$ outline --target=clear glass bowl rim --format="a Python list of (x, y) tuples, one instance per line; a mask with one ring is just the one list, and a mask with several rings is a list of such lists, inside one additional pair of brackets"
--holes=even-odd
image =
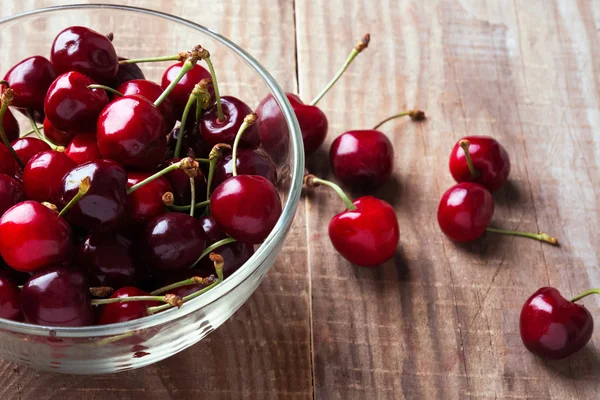
[(272, 232), (243, 267), (214, 289), (187, 303), (179, 309), (172, 309), (153, 316), (117, 324), (82, 327), (62, 327), (42, 326), (12, 321), (0, 318), (0, 329), (18, 333), (39, 336), (57, 335), (61, 337), (82, 338), (117, 335), (135, 330), (144, 329), (163, 324), (195, 312), (225, 296), (237, 286), (243, 284), (285, 238), (293, 220), (300, 197), (304, 172), (304, 152), (301, 132), (294, 112), (282, 89), (266, 69), (244, 50), (223, 36), (203, 26), (182, 18), (158, 11), (131, 6), (102, 4), (74, 4), (48, 7), (28, 11), (0, 19), (0, 24), (31, 16), (64, 10), (83, 9), (107, 9), (144, 14), (161, 18), (192, 28), (210, 37), (231, 50), (244, 60), (265, 82), (282, 111), (291, 134), (291, 151), (293, 155), (293, 165), (291, 165), (291, 182), (289, 195), (284, 205), (282, 214)]

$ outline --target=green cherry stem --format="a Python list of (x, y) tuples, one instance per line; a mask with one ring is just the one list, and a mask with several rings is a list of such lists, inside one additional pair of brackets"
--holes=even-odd
[(592, 294), (600, 294), (600, 289), (591, 289), (582, 293), (575, 297), (570, 300), (571, 302), (575, 302), (579, 300)]
[(155, 301), (162, 302), (171, 307), (175, 306), (180, 307), (183, 303), (182, 298), (179, 296), (171, 294), (167, 294), (163, 296), (142, 296), (120, 297), (104, 299), (97, 299), (91, 300), (91, 305), (103, 305), (115, 303), (120, 303), (142, 301)]
[[(187, 212), (191, 211), (191, 204), (189, 205), (179, 206), (174, 204), (174, 196), (172, 192), (166, 192), (162, 198), (163, 203), (172, 211)], [(210, 200), (206, 200), (206, 201), (195, 203), (194, 207), (197, 208), (207, 206), (210, 204)]]
[(46, 143), (52, 150), (60, 152), (64, 152), (65, 148), (62, 146), (57, 145), (53, 143), (42, 134), (39, 129), (36, 123), (30, 110), (27, 110), (26, 114), (33, 129), (33, 131), (38, 138), (39, 139)]
[(207, 65), (211, 76), (214, 90), (216, 105), (217, 106), (218, 120), (222, 122), (226, 119), (225, 118), (222, 107), (219, 89), (215, 71), (214, 67), (210, 58), (210, 54), (207, 52), (207, 56), (203, 58)]
[(195, 180), (193, 177), (189, 177), (191, 189), (190, 187), (191, 193), (190, 213), (190, 216), (194, 217), (195, 208), (196, 204), (195, 203), (196, 199), (195, 186)]
[(197, 83), (192, 91), (185, 106), (181, 120), (179, 134), (178, 136), (174, 153), (174, 158), (179, 158), (181, 150), (183, 139), (184, 134), (185, 136), (185, 129), (189, 113), (193, 105), (198, 103), (198, 99), (200, 90)]
[(221, 143), (214, 146), (209, 154), (209, 170), (207, 180), (207, 200), (210, 200), (211, 188), (217, 163), (218, 163), (222, 156), (222, 149), (231, 149), (230, 145)]
[(548, 243), (555, 245), (558, 245), (558, 239), (543, 232), (536, 233), (516, 231), (499, 229), (492, 228), (488, 227), (485, 231), (496, 233), (507, 235), (518, 236), (525, 237)]
[(88, 89), (102, 89), (108, 92), (112, 93), (121, 97), (124, 95), (118, 91), (117, 90), (107, 86), (98, 84), (92, 84), (87, 86)]
[(401, 117), (408, 116), (414, 121), (420, 121), (426, 119), (425, 113), (424, 112), (420, 110), (414, 109), (415, 110), (411, 110), (405, 111), (401, 113), (393, 115), (383, 120), (376, 125), (372, 130), (376, 130), (380, 127), (387, 122)]
[(247, 128), (251, 126), (256, 122), (257, 118), (257, 114), (251, 113), (246, 116), (235, 137), (233, 146), (232, 155), (232, 175), (237, 177), (237, 154), (239, 143), (244, 132)]
[(195, 158), (195, 162), (196, 161), (200, 163), (204, 163), (206, 164), (210, 163), (210, 160), (206, 158)]
[(149, 63), (153, 62), (174, 61), (182, 61), (186, 60), (189, 56), (189, 52), (181, 52), (175, 55), (155, 57), (141, 58), (135, 59), (119, 60), (119, 64), (126, 64)]
[(357, 208), (346, 194), (341, 188), (340, 186), (330, 181), (325, 180), (318, 178), (311, 174), (307, 174), (304, 178), (304, 183), (309, 187), (314, 187), (322, 185), (325, 185), (335, 190), (344, 202), (346, 207), (349, 211), (356, 210)]
[(330, 90), (343, 74), (352, 62), (357, 55), (367, 48), (370, 41), (370, 35), (367, 33), (356, 45), (352, 50), (349, 55), (342, 67), (334, 77), (325, 87), (309, 104), (313, 106), (317, 104), (326, 93)]
[(215, 282), (215, 278), (213, 274), (210, 277), (204, 278), (196, 276), (162, 287), (150, 293), (153, 296), (161, 294), (166, 293), (171, 290), (184, 286), (194, 285), (198, 284), (208, 286)]
[[(31, 135), (35, 133), (37, 137), (37, 133), (42, 130), (43, 130), (43, 126), (38, 126), (36, 125), (35, 127), (36, 129), (32, 129), (20, 136), (22, 137), (26, 137)], [(37, 129), (37, 131), (35, 130)]]
[(177, 76), (156, 100), (154, 103), (155, 107), (158, 107), (168, 96), (176, 86), (179, 82), (197, 63), (203, 56), (206, 51), (202, 47), (198, 45), (190, 52), (186, 60), (183, 64)]
[(235, 242), (236, 240), (232, 238), (226, 238), (216, 242), (210, 246), (205, 249), (197, 260), (189, 267), (190, 269), (195, 267), (205, 256), (209, 254), (216, 249), (224, 245)]
[(459, 141), (459, 146), (460, 146), (464, 153), (466, 162), (472, 178), (475, 179), (479, 176), (479, 172), (475, 167), (472, 160), (469, 149), (470, 145), (470, 141), (465, 139)]
[(11, 153), (13, 157), (20, 167), (22, 169), (24, 169), (25, 165), (13, 148), (6, 136), (4, 128), (4, 116), (9, 106), (12, 102), (14, 98), (14, 93), (13, 89), (8, 88), (3, 91), (1, 98), (0, 113), (0, 137), (2, 141)]
[(85, 177), (80, 183), (78, 192), (67, 204), (60, 212), (58, 215), (59, 217), (63, 217), (89, 190), (91, 186), (91, 182), (90, 177)]
[(134, 192), (149, 183), (173, 171), (178, 169), (182, 169), (189, 177), (193, 178), (197, 176), (199, 167), (198, 163), (191, 158), (187, 157), (177, 163), (170, 165), (166, 167), (162, 170), (156, 173), (136, 184), (130, 187), (127, 191), (128, 195)]

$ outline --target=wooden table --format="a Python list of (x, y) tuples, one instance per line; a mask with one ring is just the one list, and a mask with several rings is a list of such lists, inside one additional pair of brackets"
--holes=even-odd
[[(557, 286), (568, 296), (600, 285), (599, 253), (600, 119), (600, 2), (569, 0), (375, 0), (270, 0), (231, 2), (135, 0), (126, 3), (176, 14), (215, 28), (245, 48), (273, 73), (286, 91), (297, 91), (308, 101), (326, 83), (346, 57), (347, 51), (364, 32), (372, 33), (371, 45), (320, 104), (330, 119), (330, 132), (326, 145), (307, 162), (312, 172), (328, 177), (327, 146), (335, 136), (348, 129), (371, 127), (376, 121), (413, 105), (425, 109), (430, 119), (419, 125), (403, 119), (383, 127), (396, 146), (395, 179), (376, 194), (394, 205), (402, 229), (401, 245), (395, 259), (374, 270), (352, 267), (334, 252), (327, 235), (328, 220), (344, 206), (334, 193), (325, 190), (311, 191), (301, 204), (286, 246), (274, 269), (246, 305), (215, 333), (194, 347), (149, 368), (116, 375), (89, 377), (42, 374), (7, 362), (0, 362), (0, 398), (5, 399), (287, 399), (462, 399), (473, 398), (598, 399), (600, 394), (599, 332), (582, 352), (564, 361), (550, 362), (534, 357), (524, 349), (517, 330), (521, 303), (541, 285)], [(496, 195), (496, 226), (534, 231), (541, 229), (559, 236), (562, 245), (557, 248), (530, 240), (490, 235), (470, 245), (459, 246), (442, 236), (435, 219), (438, 202), (442, 192), (453, 183), (446, 164), (450, 148), (457, 139), (469, 133), (498, 137), (513, 159), (510, 184)], [(67, 1), (28, 0), (3, 2), (0, 16)], [(600, 315), (599, 300), (590, 297), (582, 302), (596, 315)]]

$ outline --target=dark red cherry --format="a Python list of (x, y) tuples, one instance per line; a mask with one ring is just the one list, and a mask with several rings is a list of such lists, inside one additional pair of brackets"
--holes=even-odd
[(15, 160), (12, 155), (10, 151), (4, 144), (0, 143), (0, 173), (2, 173), (10, 176), (14, 176), (17, 169)]
[[(204, 231), (207, 238), (207, 246), (211, 245), (214, 243), (227, 237), (227, 235), (223, 229), (217, 224), (213, 218), (209, 215), (210, 216), (204, 216), (199, 219)], [(212, 263), (211, 261), (211, 265), (215, 265)]]
[(26, 272), (21, 272), (9, 267), (0, 256), (0, 276), (8, 279), (17, 285), (22, 285), (30, 278), (30, 274)]
[(149, 222), (143, 237), (145, 252), (148, 258), (148, 262), (151, 267), (156, 269), (170, 271), (181, 270), (187, 268), (195, 262), (203, 252), (206, 242), (206, 238), (200, 221), (186, 214), (172, 212), (160, 216)]
[(21, 291), (18, 286), (6, 277), (0, 275), (0, 318), (16, 321), (23, 321), (23, 316), (21, 310)]
[[(129, 302), (120, 302), (107, 304), (103, 305), (100, 314), (98, 325), (105, 325), (128, 321), (148, 316), (147, 308), (160, 305), (163, 303), (152, 301), (131, 301)], [(148, 293), (135, 287), (128, 286), (115, 291), (109, 298), (118, 298), (144, 296), (148, 296)]]
[[(109, 85), (115, 89), (124, 83), (131, 80), (140, 79), (145, 79), (143, 72), (137, 64), (120, 64), (117, 73)], [(123, 57), (118, 57), (118, 61), (127, 60), (127, 58)]]
[(592, 314), (585, 308), (564, 298), (557, 289), (550, 287), (543, 287), (534, 293), (524, 304), (520, 316), (520, 334), (526, 348), (534, 354), (543, 358), (558, 359), (568, 357), (581, 349), (591, 338), (594, 326)]
[(25, 322), (41, 325), (67, 327), (88, 326), (94, 324), (94, 314), (90, 304), (89, 283), (88, 279), (84, 272), (78, 269), (62, 267), (49, 267), (35, 273), (22, 288), (21, 301)]
[(8, 175), (0, 173), (0, 217), (10, 208), (20, 202), (24, 200), (25, 194), (23, 186), (21, 182)]
[[(196, 64), (177, 84), (173, 90), (169, 95), (169, 97), (174, 103), (176, 114), (180, 119), (182, 115), (189, 98), (194, 87), (200, 80), (211, 77), (210, 73), (200, 65)], [(166, 89), (170, 84), (178, 75), (184, 63), (185, 62), (179, 62), (170, 66), (164, 73), (162, 77), (161, 84), (162, 88)], [(212, 84), (209, 87), (209, 91), (213, 97), (214, 95)]]
[(67, 220), (75, 226), (88, 230), (94, 231), (99, 230), (103, 231), (114, 230), (119, 227), (125, 216), (127, 200), (127, 173), (122, 166), (111, 160), (101, 159), (74, 167), (63, 178), (61, 184), (61, 198), (60, 203), (63, 208), (78, 193), (80, 183), (84, 178), (89, 177), (91, 181), (91, 189), (70, 209), (66, 215)]
[(11, 142), (18, 139), (20, 134), (20, 130), (19, 125), (16, 119), (9, 108), (5, 112), (3, 119), (3, 125), (6, 137), (9, 142)]
[(51, 50), (51, 61), (57, 74), (62, 74), (71, 71), (76, 71), (86, 75), (99, 82), (104, 83), (108, 83), (115, 78), (118, 68), (118, 58), (114, 47), (110, 40), (104, 35), (85, 27), (77, 26), (72, 26), (60, 32), (54, 40)]
[(49, 145), (43, 141), (37, 138), (33, 137), (22, 137), (12, 142), (11, 144), (13, 148), (21, 160), (26, 164), (28, 163), (31, 158), (39, 153), (46, 151), (50, 151), (51, 149)]
[(30, 159), (25, 168), (23, 174), (23, 181), (25, 192), (29, 199), (41, 202), (46, 202), (57, 203), (61, 194), (62, 184), (62, 179), (70, 170), (76, 166), (75, 162), (61, 152), (51, 150), (39, 153)]
[(459, 242), (466, 242), (474, 240), (480, 237), (485, 231), (490, 222), (494, 212), (494, 204), (493, 199), (489, 191), (482, 186), (474, 183), (464, 182), (453, 186), (444, 193), (440, 201), (437, 217), (442, 232), (450, 238)]
[[(174, 196), (176, 205), (187, 205), (191, 204), (191, 186), (189, 177), (181, 168), (170, 172), (165, 176), (171, 186)], [(199, 174), (194, 179), (196, 203), (206, 199), (207, 183), (203, 173), (199, 170)], [(175, 158), (167, 161), (167, 165), (172, 165), (182, 160), (179, 158)]]
[(115, 288), (119, 288), (133, 283), (137, 276), (137, 269), (132, 256), (132, 246), (129, 240), (118, 234), (97, 232), (88, 235), (78, 247), (75, 260), (76, 265), (87, 270), (92, 286), (107, 286)]
[[(221, 101), (225, 120), (221, 122), (218, 118), (217, 106), (215, 105), (203, 114), (199, 122), (200, 134), (207, 146), (211, 148), (217, 144), (222, 143), (233, 145), (236, 135), (246, 116), (252, 112), (249, 106), (242, 101), (232, 96), (222, 96)], [(239, 146), (243, 148), (247, 148), (256, 149), (260, 144), (260, 132), (258, 124), (253, 124), (246, 129), (240, 141)]]
[(29, 109), (37, 122), (42, 122), (44, 118), (44, 100), (48, 89), (52, 83), (56, 78), (56, 74), (52, 65), (49, 60), (41, 56), (32, 56), (21, 61), (12, 67), (3, 78), (15, 92), (15, 97), (11, 105), (25, 115)]
[[(128, 195), (128, 214), (132, 222), (138, 226), (142, 226), (155, 217), (163, 214), (167, 212), (167, 208), (162, 200), (163, 194), (174, 191), (165, 176), (156, 179), (146, 184), (137, 190)], [(142, 181), (152, 175), (152, 173), (133, 172), (129, 172), (127, 184), (128, 188)]]
[[(501, 188), (507, 182), (511, 167), (510, 160), (507, 152), (501, 144), (491, 137), (481, 136), (468, 136), (459, 140), (455, 145), (450, 156), (449, 167), (452, 175), (456, 182), (475, 182), (483, 186), (490, 191), (495, 191)], [(460, 143), (465, 140), (469, 142), (468, 149), (477, 176), (474, 178), (469, 169), (463, 148), (461, 147)]]
[[(122, 95), (138, 95), (143, 97), (152, 102), (156, 101), (164, 91), (161, 86), (154, 82), (148, 80), (141, 79), (137, 80), (131, 80), (124, 83), (115, 90), (119, 91)], [(162, 113), (166, 126), (169, 131), (173, 128), (178, 118), (175, 112), (175, 106), (168, 96), (158, 107), (159, 111)]]
[(52, 265), (57, 265), (69, 260), (72, 252), (71, 229), (68, 223), (54, 211), (35, 201), (26, 201), (16, 205), (4, 213), (0, 221), (0, 255), (9, 266), (19, 271), (28, 272)]
[[(269, 156), (258, 150), (242, 149), (238, 148), (237, 155), (237, 173), (240, 175), (257, 175), (262, 176), (269, 180), (273, 185), (277, 185), (277, 173), (275, 165)], [(215, 169), (213, 180), (213, 184), (216, 186), (233, 176), (233, 166), (232, 155), (229, 151), (220, 160)]]
[(61, 131), (55, 128), (46, 117), (43, 122), (44, 136), (53, 143), (57, 145), (63, 146), (67, 146), (71, 142), (75, 135), (74, 133), (69, 133)]
[(108, 98), (104, 89), (88, 89), (87, 86), (97, 83), (81, 73), (72, 71), (60, 75), (51, 85), (46, 95), (44, 105), (44, 109), (46, 117), (55, 128), (64, 132), (94, 132), (96, 125), (96, 121), (102, 110), (108, 103)]
[(389, 180), (392, 173), (394, 156), (393, 146), (389, 139), (381, 132), (377, 130), (356, 130), (346, 132), (336, 138), (331, 145), (329, 156), (333, 173), (341, 182), (352, 190), (364, 192), (376, 190)]
[(211, 214), (214, 219), (225, 231), (228, 235), (241, 242), (252, 244), (259, 244), (263, 242), (272, 230), (281, 215), (282, 209), (280, 197), (272, 183), (262, 176), (250, 175), (238, 175), (227, 180), (218, 186), (211, 195), (210, 204)]
[(321, 109), (315, 106), (308, 105), (303, 103), (298, 96), (290, 93), (285, 93), (296, 115), (302, 134), (305, 154), (310, 155), (319, 148), (324, 141), (328, 130), (328, 121), (326, 116)]
[(106, 158), (112, 159), (127, 167), (150, 170), (161, 164), (165, 159), (167, 147), (166, 137), (168, 133), (162, 114), (154, 105), (143, 97), (135, 96), (124, 96), (117, 99), (107, 106), (101, 113), (97, 123), (97, 136), (100, 153)]
[[(195, 157), (201, 157), (208, 158), (211, 149), (205, 144), (200, 135), (198, 125), (194, 123), (185, 130), (184, 136), (182, 139), (181, 152), (180, 156), (184, 155), (188, 155), (189, 151), (193, 152)], [(168, 146), (170, 157), (174, 154), (180, 130), (179, 127), (172, 130), (168, 136)]]
[(76, 135), (65, 150), (65, 154), (79, 165), (92, 161), (94, 161), (102, 158), (97, 143), (96, 135), (92, 133), (85, 133)]
[(284, 118), (281, 109), (273, 96), (270, 94), (264, 98), (258, 106), (256, 110), (258, 117), (258, 123), (260, 134), (261, 146), (265, 151), (274, 161), (278, 163), (284, 160), (289, 151), (290, 131)]

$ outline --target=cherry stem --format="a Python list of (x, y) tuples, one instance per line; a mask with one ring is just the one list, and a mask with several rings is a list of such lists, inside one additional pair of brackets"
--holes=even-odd
[(195, 186), (195, 179), (191, 177), (188, 179), (190, 180), (191, 192), (190, 214), (190, 216), (194, 217), (195, 208), (196, 204), (195, 203), (196, 199)]
[(13, 148), (6, 136), (4, 128), (4, 116), (9, 106), (14, 98), (14, 91), (9, 88), (3, 91), (1, 98), (0, 113), (0, 137), (5, 146), (6, 146), (21, 169), (25, 169), (25, 165)]
[(9, 83), (8, 81), (4, 80), (0, 80), (0, 85), (3, 85), (7, 87), (5, 88), (10, 88)]
[(193, 105), (198, 102), (198, 95), (196, 86), (189, 97), (184, 110), (181, 120), (179, 134), (178, 136), (174, 153), (174, 158), (179, 158), (183, 141), (183, 137), (185, 133), (185, 129), (189, 113)]
[(135, 59), (120, 60), (118, 64), (126, 64), (149, 63), (153, 62), (174, 61), (183, 61), (188, 57), (189, 53), (187, 52), (181, 52), (175, 55), (162, 56), (158, 57), (141, 58)]
[(46, 143), (52, 150), (60, 152), (64, 152), (65, 148), (62, 146), (57, 145), (52, 142), (43, 135), (40, 131), (36, 123), (30, 110), (27, 110), (26, 114), (33, 129), (33, 131), (38, 138), (39, 139)]
[(211, 60), (210, 61), (210, 56), (204, 58), (204, 60), (208, 66), (209, 70), (212, 80), (214, 90), (216, 105), (217, 106), (218, 120), (221, 122), (225, 121), (225, 117), (223, 112), (219, 90), (215, 72), (214, 67)]
[[(36, 124), (35, 128), (37, 128), (37, 131), (36, 130), (36, 129), (31, 129), (31, 130), (27, 132), (22, 135), (21, 136), (21, 137), (25, 137), (30, 136), (30, 135), (35, 133), (37, 137), (37, 133), (39, 133), (40, 130), (43, 130), (43, 126), (37, 126)], [(38, 137), (39, 139), (39, 136)]]
[(102, 89), (106, 91), (122, 97), (124, 95), (118, 91), (117, 90), (107, 86), (98, 84), (92, 84), (87, 86), (88, 89)]
[[(187, 212), (191, 210), (191, 204), (189, 205), (180, 206), (172, 204), (167, 204), (167, 206), (170, 210), (175, 211), (183, 212)], [(199, 208), (197, 207), (202, 207), (207, 206), (210, 204), (210, 200), (206, 200), (206, 201), (195, 203), (194, 207)]]
[(173, 306), (181, 307), (183, 303), (182, 298), (179, 296), (171, 294), (167, 294), (163, 296), (140, 296), (122, 297), (103, 299), (99, 299), (91, 300), (91, 305), (103, 305), (115, 303), (120, 303), (142, 301), (154, 301), (166, 303), (166, 305)]
[(475, 179), (479, 176), (479, 172), (474, 166), (469, 150), (470, 145), (470, 141), (465, 139), (459, 141), (459, 145), (462, 149), (464, 153), (468, 168), (473, 179)]
[(304, 178), (304, 182), (307, 186), (311, 187), (315, 187), (321, 185), (325, 185), (335, 190), (344, 202), (346, 206), (349, 211), (356, 210), (357, 208), (350, 199), (347, 195), (341, 188), (340, 186), (330, 181), (325, 180), (318, 178), (311, 174), (307, 174)]
[(210, 200), (211, 188), (217, 163), (218, 163), (222, 156), (222, 149), (227, 149), (225, 148), (231, 149), (231, 146), (224, 144), (218, 144), (214, 146), (209, 154), (209, 170), (207, 180), (207, 200)]
[(153, 296), (168, 292), (168, 291), (184, 286), (194, 285), (199, 284), (207, 286), (215, 282), (215, 276), (211, 275), (210, 277), (204, 278), (196, 276), (162, 287), (150, 293)]
[(558, 245), (558, 239), (547, 234), (543, 232), (535, 233), (517, 231), (497, 229), (488, 227), (485, 231), (496, 233), (507, 235), (526, 237), (534, 239), (540, 241), (549, 243), (554, 245)]
[[(217, 277), (217, 281), (206, 287), (198, 291), (184, 297), (183, 297), (182, 301), (185, 302), (189, 301), (212, 289), (224, 281), (223, 273), (224, 261), (222, 256), (212, 253), (210, 257), (214, 264)], [(167, 304), (161, 306), (149, 307), (146, 312), (150, 315), (173, 307)]]
[(357, 55), (367, 48), (370, 41), (370, 35), (367, 33), (356, 45), (352, 50), (349, 55), (342, 67), (334, 77), (325, 87), (309, 104), (313, 106), (317, 104), (326, 93), (330, 90), (343, 74), (352, 62)]
[(600, 289), (591, 289), (582, 293), (575, 297), (570, 300), (571, 302), (575, 302), (579, 300), (592, 294), (600, 294)]
[(243, 122), (238, 131), (234, 140), (233, 148), (232, 153), (232, 172), (233, 176), (238, 176), (237, 169), (237, 154), (239, 143), (244, 132), (247, 128), (251, 126), (256, 122), (257, 118), (257, 114), (251, 113), (245, 117)]
[(197, 260), (189, 267), (190, 269), (195, 267), (205, 256), (209, 254), (216, 249), (224, 245), (235, 242), (236, 240), (232, 238), (226, 238), (216, 242), (210, 246), (209, 246), (205, 249)]
[(426, 118), (424, 112), (420, 110), (414, 109), (415, 110), (411, 110), (405, 111), (400, 113), (389, 117), (383, 120), (376, 125), (374, 126), (373, 130), (377, 129), (387, 122), (392, 120), (398, 118), (406, 116), (410, 116), (412, 120), (417, 121), (423, 120)]
[(186, 56), (184, 57), (187, 58), (183, 64), (177, 76), (156, 100), (154, 103), (155, 107), (158, 107), (171, 92), (176, 86), (179, 82), (197, 63), (201, 59), (208, 53), (208, 52), (199, 45), (194, 47), (191, 52), (183, 53), (179, 53), (178, 57)]
[(90, 177), (85, 177), (80, 183), (78, 192), (68, 203), (60, 212), (58, 215), (59, 217), (63, 217), (89, 190), (91, 186), (91, 181)]
[(206, 158), (195, 158), (195, 162), (196, 161), (200, 163), (206, 163), (206, 164), (210, 163), (210, 160)]
[(156, 173), (136, 184), (130, 187), (127, 191), (128, 195), (134, 192), (149, 183), (175, 170), (180, 169), (184, 170), (185, 173), (192, 178), (198, 176), (198, 163), (191, 158), (187, 157), (181, 160), (177, 163), (169, 165), (160, 171)]

